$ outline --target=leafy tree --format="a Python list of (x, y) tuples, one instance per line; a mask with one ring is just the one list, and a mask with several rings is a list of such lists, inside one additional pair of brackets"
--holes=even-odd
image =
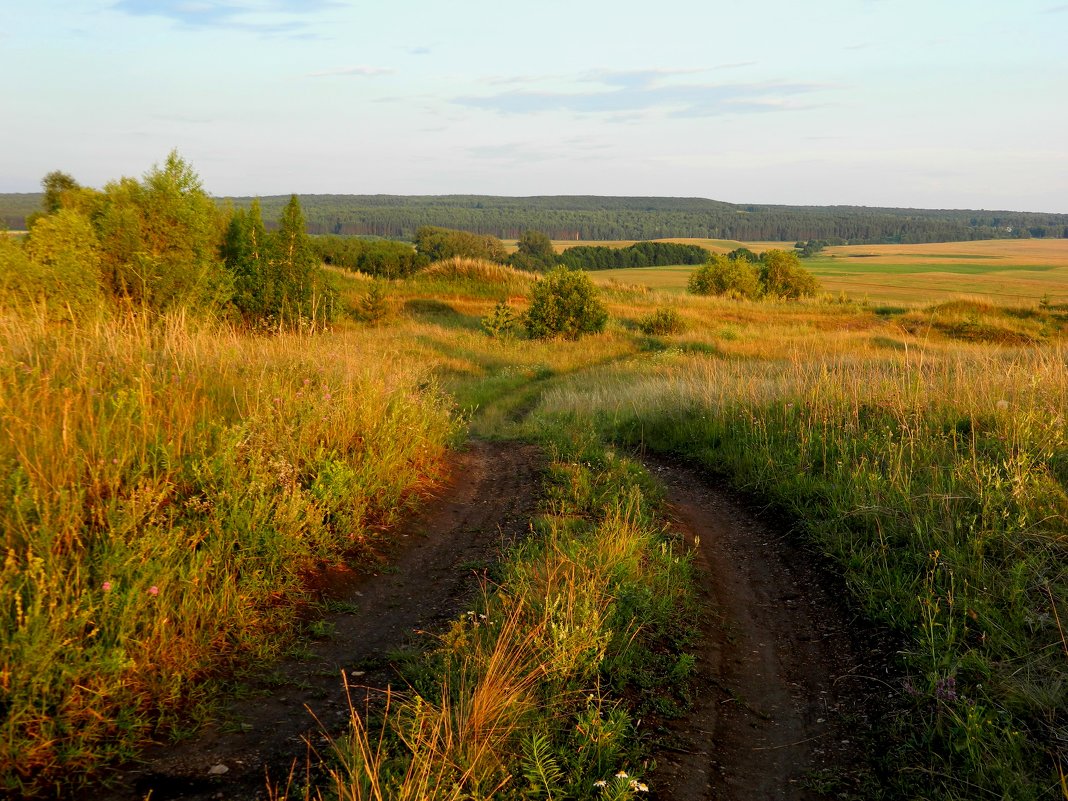
[(63, 195), (81, 188), (75, 179), (67, 173), (57, 170), (49, 173), (42, 179), (42, 186), (43, 192), (42, 205), (45, 213), (50, 214), (57, 212), (63, 204)]
[(154, 166), (140, 182), (126, 177), (106, 186), (95, 222), (101, 245), (104, 270), (113, 292), (118, 296), (147, 309), (158, 310), (181, 307), (206, 311), (218, 310), (229, 302), (232, 290), (230, 278), (217, 256), (224, 223), (214, 202), (203, 189), (196, 172), (172, 150), (162, 167)]
[(548, 338), (558, 336), (568, 339), (577, 339), (584, 334), (603, 331), (607, 321), (607, 311), (598, 298), (598, 291), (588, 276), (584, 272), (573, 271), (561, 266), (553, 269), (534, 283), (531, 292), (531, 304), (525, 316), (525, 326), (531, 338)]
[(760, 280), (765, 294), (789, 299), (794, 299), (815, 294), (819, 286), (815, 277), (807, 270), (802, 267), (796, 253), (782, 250), (768, 250), (763, 255), (760, 270)]
[(96, 236), (89, 220), (75, 210), (63, 209), (55, 213), (38, 217), (23, 246), (0, 231), (0, 292), (6, 304), (17, 308), (42, 307), (51, 318), (78, 318), (99, 305), (104, 294), (100, 274), (100, 253)]
[(259, 202), (254, 200), (248, 211), (240, 209), (233, 213), (224, 236), (221, 252), (224, 262), (233, 276), (234, 286), (233, 303), (246, 319), (264, 319), (270, 316), (272, 306), (270, 297), (275, 288), (268, 283), (268, 271), (267, 234), (262, 220)]
[(509, 263), (516, 268), (531, 271), (543, 271), (551, 268), (557, 264), (558, 260), (551, 239), (545, 234), (538, 231), (528, 230), (517, 241), (517, 252), (509, 258)]
[(740, 247), (731, 251), (727, 254), (727, 258), (736, 261), (747, 261), (751, 263), (758, 263), (760, 260), (760, 255), (746, 247)]
[(235, 211), (227, 227), (220, 251), (234, 282), (234, 304), (247, 321), (279, 328), (323, 323), (333, 315), (334, 295), (322, 277), (319, 258), (306, 232), (304, 218), (297, 195), (292, 195), (282, 214), (278, 230), (270, 234), (266, 233), (258, 203), (254, 201), (247, 212)]
[(702, 267), (692, 273), (688, 282), (688, 289), (691, 293), (701, 295), (728, 295), (741, 298), (757, 298), (761, 293), (761, 286), (757, 268), (746, 258), (734, 259), (715, 253)]
[(417, 252), (411, 244), (385, 240), (372, 241), (350, 236), (320, 236), (312, 238), (312, 246), (323, 263), (381, 278), (403, 278), (411, 275), (429, 264), (429, 257)]

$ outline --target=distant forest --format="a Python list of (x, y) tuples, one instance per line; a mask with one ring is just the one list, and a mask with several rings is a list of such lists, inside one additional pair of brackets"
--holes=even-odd
[[(462, 195), (428, 196), (358, 195), (299, 195), (310, 233), (365, 236), (411, 240), (419, 226), (434, 226), (458, 229), (514, 240), (527, 230), (537, 230), (559, 240), (642, 240), (675, 237), (693, 237), (756, 241), (822, 240), (831, 243), (911, 243), (1021, 237), (1068, 238), (1068, 215), (1002, 211), (904, 209), (846, 206), (741, 205), (697, 198), (669, 198), (562, 196), (509, 197)], [(41, 206), (40, 193), (0, 194), (0, 219), (10, 230), (23, 228), (26, 216)], [(263, 215), (270, 228), (289, 199), (289, 195), (261, 197)], [(252, 197), (217, 198), (217, 202), (247, 209)]]

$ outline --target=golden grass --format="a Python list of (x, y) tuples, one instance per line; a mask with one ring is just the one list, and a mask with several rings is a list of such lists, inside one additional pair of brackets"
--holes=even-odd
[(933, 258), (944, 264), (981, 264), (985, 266), (1016, 266), (1020, 265), (1068, 267), (1068, 239), (997, 239), (972, 241), (919, 244), (833, 246), (826, 248), (823, 255), (853, 263), (874, 264), (905, 264), (930, 263)]
[(536, 276), (530, 273), (487, 260), (457, 257), (433, 263), (419, 274), (419, 278), (428, 279), (455, 280), (468, 280), (501, 285), (529, 284)]

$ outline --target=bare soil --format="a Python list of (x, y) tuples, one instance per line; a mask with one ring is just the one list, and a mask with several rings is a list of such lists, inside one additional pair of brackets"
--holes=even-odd
[(792, 539), (785, 527), (760, 519), (731, 492), (695, 469), (662, 459), (646, 459), (647, 466), (663, 482), (674, 522), (694, 548), (701, 606), (705, 610), (698, 649), (695, 705), (686, 717), (663, 723), (664, 744), (649, 783), (657, 798), (678, 801), (761, 801), (867, 797), (872, 776), (864, 738), (877, 712), (871, 700), (888, 694), (884, 646), (877, 642), (857, 643), (867, 629), (844, 610), (842, 585)]
[(105, 794), (108, 798), (200, 801), (204, 799), (257, 799), (267, 797), (267, 781), (283, 784), (294, 765), (300, 778), (309, 760), (309, 748), (344, 731), (349, 718), (348, 701), (341, 676), (342, 670), (358, 693), (377, 693), (400, 681), (392, 665), (396, 658), (421, 646), (431, 633), (465, 610), (485, 579), (485, 573), (506, 547), (527, 532), (539, 498), (543, 457), (532, 445), (475, 441), (458, 457), (450, 480), (422, 510), (396, 533), (397, 545), (383, 566), (330, 570), (316, 580), (330, 608), (337, 609), (316, 626), (327, 635), (307, 644), (306, 652), (288, 659), (252, 681), (240, 697), (227, 699), (216, 718), (187, 741), (150, 747), (139, 764), (121, 772)]

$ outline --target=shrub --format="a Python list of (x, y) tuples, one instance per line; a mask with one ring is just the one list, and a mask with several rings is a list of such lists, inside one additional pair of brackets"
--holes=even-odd
[(532, 338), (546, 338), (561, 336), (566, 339), (577, 339), (584, 334), (603, 331), (607, 320), (607, 312), (597, 297), (597, 289), (585, 273), (570, 270), (565, 267), (557, 267), (533, 284), (531, 292), (531, 305), (525, 317), (525, 327)]
[(708, 262), (691, 274), (688, 284), (688, 289), (691, 293), (701, 295), (727, 295), (744, 298), (757, 298), (761, 293), (760, 281), (756, 266), (745, 258), (733, 259), (717, 254), (711, 257)]
[(760, 272), (760, 280), (765, 294), (782, 298), (793, 299), (814, 295), (819, 287), (818, 281), (810, 272), (802, 267), (796, 253), (780, 250), (769, 250), (763, 254)]
[(77, 211), (64, 209), (54, 214), (38, 216), (24, 246), (4, 235), (0, 247), (0, 289), (6, 304), (16, 308), (44, 304), (51, 318), (76, 317), (99, 305), (103, 295), (100, 272), (101, 260), (98, 241), (89, 220)]
[(660, 308), (638, 320), (638, 329), (648, 335), (660, 335), (681, 333), (685, 328), (682, 318), (674, 308)]
[(357, 304), (357, 315), (361, 321), (371, 324), (376, 324), (386, 319), (390, 311), (390, 307), (381, 281), (375, 280), (371, 284), (367, 294), (363, 296)]
[(491, 337), (500, 337), (509, 333), (514, 329), (517, 319), (516, 315), (506, 301), (499, 301), (491, 313), (482, 318), (481, 327), (486, 334)]

